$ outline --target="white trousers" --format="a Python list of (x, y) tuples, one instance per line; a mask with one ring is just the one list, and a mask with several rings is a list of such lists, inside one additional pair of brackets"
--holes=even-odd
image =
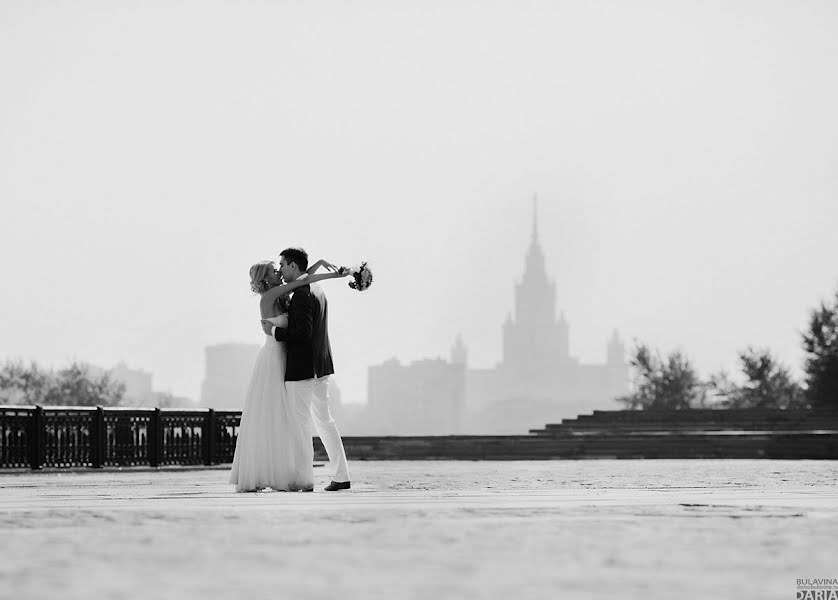
[(300, 419), (307, 423), (310, 433), (312, 421), (316, 431), (322, 442), (334, 471), (333, 480), (337, 482), (346, 482), (350, 480), (344, 447), (337, 427), (330, 410), (328, 387), (328, 376), (299, 381), (286, 381), (286, 388), (292, 409)]

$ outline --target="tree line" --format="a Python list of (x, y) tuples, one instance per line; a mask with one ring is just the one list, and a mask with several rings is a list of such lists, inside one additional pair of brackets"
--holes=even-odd
[(34, 362), (26, 364), (19, 360), (7, 360), (0, 368), (0, 404), (96, 406), (118, 406), (122, 404), (125, 393), (125, 385), (117, 381), (108, 373), (96, 374), (91, 366), (85, 363), (75, 361), (65, 368), (55, 371), (44, 369)]
[(787, 409), (810, 408), (838, 408), (838, 290), (834, 298), (810, 311), (807, 330), (802, 333), (802, 343), (805, 355), (803, 381), (796, 381), (789, 369), (778, 360), (769, 349), (749, 347), (738, 354), (743, 383), (735, 383), (726, 372), (722, 371), (705, 380), (701, 379), (688, 357), (678, 350), (664, 357), (644, 343), (636, 343), (630, 354), (629, 364), (633, 371), (633, 392), (616, 400), (628, 409), (749, 408), (772, 408)]

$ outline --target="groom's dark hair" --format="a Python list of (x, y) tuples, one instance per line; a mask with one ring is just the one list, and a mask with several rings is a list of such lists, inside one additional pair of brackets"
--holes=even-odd
[(291, 247), (284, 250), (279, 255), (285, 259), (287, 263), (296, 263), (298, 266), (301, 272), (305, 272), (308, 268), (308, 254), (303, 248), (295, 247)]

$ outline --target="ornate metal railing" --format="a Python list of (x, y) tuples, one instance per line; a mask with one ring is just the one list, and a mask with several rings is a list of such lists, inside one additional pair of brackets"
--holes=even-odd
[(217, 411), (210, 409), (185, 410), (181, 409), (90, 408), (47, 406), (0, 406), (0, 468), (88, 467), (192, 465), (209, 465), (230, 463), (233, 459), (241, 416), (240, 411)]
[[(531, 460), (597, 458), (713, 458), (838, 459), (838, 411), (758, 411), (745, 415), (680, 411), (659, 423), (662, 413), (639, 415), (640, 411), (610, 411), (568, 420), (522, 436), (401, 436), (343, 437), (344, 445), (353, 460)], [(241, 416), (240, 411), (82, 407), (0, 406), (0, 469), (147, 466), (230, 464), (233, 459)], [(314, 441), (316, 459), (326, 460), (326, 453), (318, 439)]]

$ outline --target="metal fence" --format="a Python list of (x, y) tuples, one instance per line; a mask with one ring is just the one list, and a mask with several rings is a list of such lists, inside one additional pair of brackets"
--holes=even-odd
[[(713, 458), (838, 459), (838, 411), (714, 411), (684, 410), (680, 411), (599, 411), (522, 435), (371, 436), (343, 438), (344, 446), (354, 460), (531, 460), (601, 458)], [(233, 460), (241, 415), (240, 411), (82, 407), (0, 406), (0, 469), (40, 469), (44, 468), (197, 465), (229, 464)], [(321, 441), (314, 438), (315, 460), (327, 460)]]
[(39, 406), (0, 406), (0, 468), (88, 467), (97, 468), (119, 466), (209, 465), (232, 463), (241, 416), (241, 411), (124, 408)]

